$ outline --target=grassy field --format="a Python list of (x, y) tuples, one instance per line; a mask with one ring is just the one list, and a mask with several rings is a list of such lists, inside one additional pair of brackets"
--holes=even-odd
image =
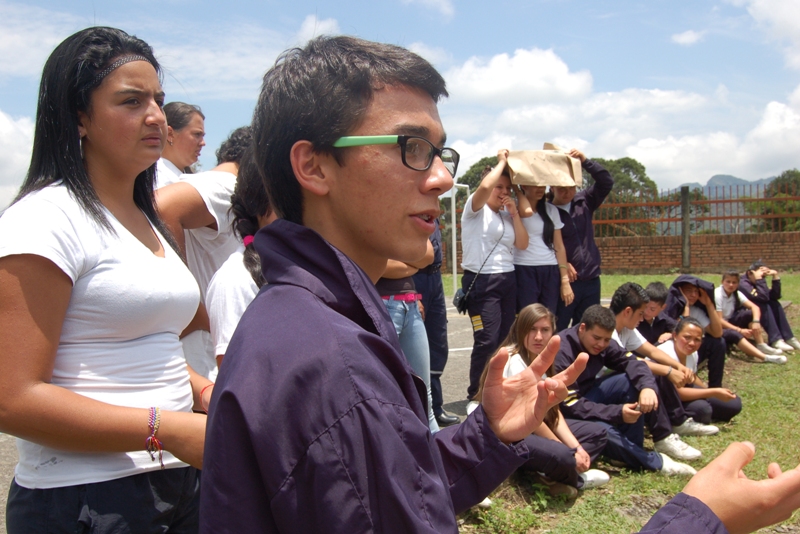
[[(494, 506), (487, 511), (473, 509), (461, 515), (461, 533), (535, 533), (572, 534), (595, 533), (627, 533), (637, 531), (656, 510), (683, 488), (687, 478), (669, 478), (653, 473), (637, 473), (613, 467), (601, 461), (597, 466), (612, 475), (611, 482), (604, 487), (583, 492), (575, 501), (569, 502), (553, 498), (523, 475), (514, 475), (493, 493)], [(756, 458), (743, 470), (751, 478), (765, 478), (768, 462), (776, 461), (784, 468), (796, 467), (800, 449), (800, 427), (798, 423), (798, 398), (797, 385), (800, 381), (800, 354), (790, 355), (787, 365), (762, 365), (749, 363), (733, 355), (726, 363), (724, 384), (740, 394), (744, 405), (744, 411), (730, 423), (721, 425), (721, 432), (717, 436), (684, 438), (687, 443), (703, 451), (703, 458), (690, 464), (699, 469), (720, 453), (730, 442), (748, 440), (756, 444)], [(800, 330), (800, 274), (783, 275), (783, 299), (797, 303), (787, 308), (787, 314), (795, 332)], [(604, 275), (602, 279), (603, 297), (610, 297), (615, 288), (626, 281), (634, 281), (644, 286), (656, 279), (669, 285), (676, 275)], [(778, 527), (772, 527), (759, 532), (800, 532), (800, 513)], [(698, 275), (718, 285), (720, 275)], [(452, 277), (445, 277), (445, 290), (452, 293)], [(644, 446), (652, 448), (647, 440)]]

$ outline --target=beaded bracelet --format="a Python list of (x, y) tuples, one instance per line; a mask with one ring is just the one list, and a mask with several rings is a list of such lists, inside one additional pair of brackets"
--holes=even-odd
[(145, 449), (150, 455), (152, 460), (156, 461), (156, 451), (158, 454), (158, 459), (162, 469), (166, 469), (163, 462), (163, 446), (160, 440), (156, 436), (156, 432), (158, 431), (160, 424), (160, 407), (151, 407), (149, 410), (149, 419), (148, 423), (150, 431), (150, 435), (145, 442)]

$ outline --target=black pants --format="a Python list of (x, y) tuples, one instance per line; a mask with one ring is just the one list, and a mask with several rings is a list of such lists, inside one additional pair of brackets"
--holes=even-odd
[(433, 411), (436, 416), (441, 415), (443, 402), (442, 386), (440, 378), (445, 368), (448, 358), (447, 317), (446, 312), (446, 305), (441, 275), (439, 272), (428, 274), (420, 272), (413, 276), (416, 291), (422, 295), (422, 302), (425, 312), (424, 322), (430, 351), (430, 379)]
[[(560, 442), (532, 434), (524, 439), (529, 449), (529, 459), (520, 468), (541, 473), (551, 480), (569, 485), (578, 488), (582, 487), (583, 483), (576, 469), (575, 450)], [(572, 433), (589, 456), (593, 462), (605, 448), (607, 440), (605, 427), (596, 422), (577, 420), (566, 420)]]
[(700, 399), (693, 401), (686, 402), (685, 405), (686, 412), (695, 420), (704, 424), (709, 424), (713, 421), (729, 421), (741, 412), (742, 408), (742, 402), (739, 396), (729, 401), (724, 401), (714, 398)]
[(562, 299), (558, 299), (557, 316), (557, 331), (559, 332), (569, 327), (571, 322), (573, 326), (579, 324), (581, 318), (586, 309), (592, 305), (596, 304), (600, 304), (601, 294), (601, 289), (600, 276), (589, 280), (578, 280), (570, 284), (574, 294), (574, 301), (567, 307)]
[[(499, 347), (507, 334), (515, 318), (516, 296), (516, 285), (515, 272), (491, 274), (479, 274), (468, 296), (468, 313), (472, 322), (474, 343), (470, 363), (470, 382), (467, 393), (469, 399), (478, 391), (480, 378), (487, 361)], [(465, 293), (476, 276), (476, 273), (466, 270), (461, 282)]]
[(47, 489), (26, 489), (12, 481), (7, 501), (6, 522), (8, 534), (59, 533), (129, 533), (133, 534), (168, 532), (178, 534), (199, 532), (199, 510), (200, 478), (199, 471), (191, 467), (154, 471), (103, 482)]
[(707, 334), (705, 334), (698, 352), (699, 362), (708, 360), (708, 370), (709, 378), (708, 383), (709, 387), (722, 387), (722, 382), (724, 371), (725, 359), (727, 348), (724, 338), (715, 338)]
[(534, 303), (542, 304), (555, 314), (559, 304), (561, 283), (558, 265), (527, 266), (521, 265), (515, 265), (515, 273), (517, 288), (517, 313), (525, 307)]
[(667, 414), (669, 420), (672, 426), (678, 426), (684, 423), (689, 417), (680, 398), (677, 390), (672, 382), (665, 376), (654, 376), (658, 388), (659, 400)]
[(768, 304), (759, 305), (761, 312), (761, 321), (763, 329), (767, 332), (768, 340), (770, 344), (782, 339), (787, 340), (795, 337), (789, 324), (782, 306), (779, 301), (771, 300)]

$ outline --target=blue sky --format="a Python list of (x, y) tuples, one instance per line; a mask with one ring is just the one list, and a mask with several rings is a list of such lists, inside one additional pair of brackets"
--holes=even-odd
[(452, 96), (439, 106), (451, 146), (462, 154), (462, 172), (482, 156), (495, 154), (498, 148), (537, 149), (545, 140), (582, 149), (591, 157), (634, 157), (646, 165), (649, 176), (665, 189), (686, 182), (704, 182), (714, 174), (730, 174), (754, 181), (800, 165), (800, 8), (795, 0), (720, 0), (666, 1), (544, 0), (481, 2), (450, 0), (419, 0), (327, 2), (262, 0), (215, 2), (176, 0), (128, 2), (87, 0), (11, 2), (0, 0), (0, 207), (9, 202), (25, 174), (29, 161), (39, 77), (45, 60), (58, 41), (90, 24), (116, 26), (145, 39), (153, 46), (166, 72), (164, 84), (168, 99), (200, 104), (206, 115), (207, 144), (200, 161), (205, 169), (215, 166), (214, 150), (232, 129), (249, 122), (262, 76), (282, 50), (320, 34), (346, 34), (407, 46), (430, 60), (445, 76)]

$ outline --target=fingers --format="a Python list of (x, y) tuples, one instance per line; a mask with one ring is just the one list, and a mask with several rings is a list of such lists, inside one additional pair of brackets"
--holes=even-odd
[(767, 472), (769, 479), (773, 479), (781, 475), (782, 471), (779, 465), (778, 464), (773, 462), (769, 464)]
[(537, 379), (547, 372), (548, 368), (551, 366), (560, 347), (560, 336), (556, 335), (553, 335), (546, 346), (530, 365), (535, 374)]
[(562, 382), (567, 386), (576, 381), (579, 376), (583, 373), (588, 362), (589, 357), (587, 353), (581, 352), (573, 363), (567, 368), (553, 377), (554, 379)]
[(492, 357), (489, 363), (489, 367), (484, 385), (485, 387), (500, 383), (503, 381), (503, 372), (509, 357), (508, 352), (506, 348), (501, 348), (496, 355)]
[(712, 461), (709, 465), (721, 470), (726, 471), (732, 474), (737, 474), (753, 459), (755, 452), (755, 448), (753, 444), (749, 442), (734, 442), (729, 445), (725, 451)]

